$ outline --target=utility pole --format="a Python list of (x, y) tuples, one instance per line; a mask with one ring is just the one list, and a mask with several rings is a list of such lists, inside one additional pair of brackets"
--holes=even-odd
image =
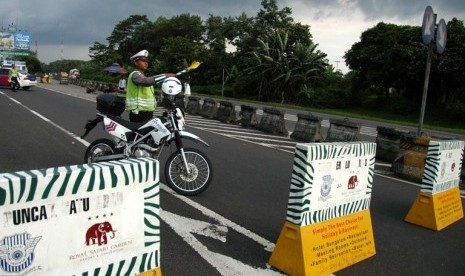
[(63, 47), (63, 40), (61, 40), (61, 60), (62, 62), (64, 58)]

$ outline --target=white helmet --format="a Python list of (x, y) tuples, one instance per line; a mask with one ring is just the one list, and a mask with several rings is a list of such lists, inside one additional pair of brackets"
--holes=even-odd
[(147, 58), (149, 53), (148, 52), (147, 50), (141, 50), (141, 51), (137, 53), (130, 57), (131, 62), (132, 61), (135, 61), (136, 59), (143, 58), (141, 57)]
[(162, 90), (165, 94), (173, 96), (178, 94), (181, 93), (182, 89), (182, 85), (178, 78), (173, 77), (169, 77), (164, 80), (162, 84)]

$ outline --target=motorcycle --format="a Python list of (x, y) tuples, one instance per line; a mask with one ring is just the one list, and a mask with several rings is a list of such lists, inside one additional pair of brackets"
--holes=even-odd
[[(86, 123), (86, 132), (81, 138), (85, 137), (99, 122), (103, 122), (105, 131), (112, 136), (113, 140), (105, 138), (98, 139), (90, 144), (86, 151), (84, 161), (89, 164), (94, 162), (133, 158), (141, 158), (146, 157), (159, 159), (163, 148), (174, 143), (176, 150), (169, 155), (165, 164), (164, 173), (168, 186), (181, 195), (191, 196), (196, 195), (206, 190), (212, 182), (213, 170), (210, 160), (207, 155), (198, 149), (190, 147), (184, 147), (184, 140), (191, 140), (209, 147), (209, 144), (196, 135), (185, 131), (185, 121), (183, 112), (176, 105), (175, 96), (181, 92), (182, 88), (181, 82), (175, 77), (164, 79), (162, 89), (166, 110), (161, 117), (154, 118), (146, 122), (129, 122), (120, 117), (125, 108), (125, 98), (117, 95), (107, 94), (101, 94), (97, 96), (97, 118)], [(194, 64), (188, 68), (178, 73), (179, 75), (193, 68)]]

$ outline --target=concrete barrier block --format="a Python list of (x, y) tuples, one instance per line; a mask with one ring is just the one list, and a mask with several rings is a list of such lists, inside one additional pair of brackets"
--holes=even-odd
[(420, 183), (423, 178), (424, 170), (428, 148), (431, 137), (425, 136), (416, 136), (416, 134), (410, 133), (406, 134), (402, 134), (400, 141), (400, 151), (398, 155), (394, 161), (391, 167), (391, 171), (397, 175), (405, 179)]
[(192, 114), (194, 115), (199, 114), (200, 110), (200, 98), (194, 96), (190, 96), (188, 102), (187, 101), (186, 111), (187, 113)]
[(184, 111), (186, 106), (185, 107), (184, 96), (182, 95), (176, 95), (175, 98), (175, 103), (177, 107)]
[(256, 108), (252, 106), (246, 105), (241, 105), (241, 111), (239, 112), (240, 122), (241, 126), (248, 128), (249, 127), (256, 127), (258, 123), (256, 113)]
[(215, 114), (217, 110), (217, 104), (215, 100), (209, 98), (205, 98), (199, 112), (200, 115), (207, 118), (212, 119)]
[(234, 123), (237, 121), (235, 107), (231, 102), (225, 101), (219, 101), (219, 106), (214, 117), (214, 119), (227, 123)]
[(330, 119), (330, 126), (326, 137), (325, 142), (350, 142), (359, 140), (360, 135), (361, 123), (352, 122), (347, 118), (342, 120), (338, 119)]
[(278, 109), (274, 108), (270, 108), (264, 107), (263, 110), (263, 115), (261, 118), (260, 122), (257, 127), (257, 129), (262, 130), (262, 131), (274, 134), (280, 134), (278, 135), (288, 136), (289, 133), (286, 128), (284, 118), (284, 112)]
[(399, 154), (400, 150), (400, 145), (401, 135), (409, 133), (405, 131), (397, 130), (394, 128), (379, 126), (378, 125), (377, 130), (376, 144), (377, 144), (376, 158), (383, 161), (389, 162), (393, 162)]
[(296, 115), (298, 119), (295, 128), (290, 137), (296, 140), (304, 142), (322, 142), (321, 127), (321, 118), (314, 116), (310, 114), (300, 114), (300, 113)]

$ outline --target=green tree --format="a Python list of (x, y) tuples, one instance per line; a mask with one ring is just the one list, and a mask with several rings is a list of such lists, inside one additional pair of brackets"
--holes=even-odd
[(399, 95), (403, 92), (412, 99), (421, 99), (422, 87), (419, 82), (424, 76), (424, 66), (426, 58), (426, 49), (419, 38), (420, 28), (409, 26), (399, 26), (392, 24), (388, 24), (381, 22), (374, 27), (363, 32), (361, 36), (361, 41), (354, 44), (344, 57), (350, 69), (355, 72), (354, 82), (355, 92), (355, 98), (361, 100), (372, 95), (379, 97), (389, 97), (390, 88), (394, 88)]
[(260, 46), (255, 50), (250, 52), (257, 64), (246, 69), (245, 71), (260, 77), (258, 91), (259, 98), (268, 94), (273, 99), (278, 99), (282, 103), (289, 101), (296, 100), (301, 92), (306, 91), (308, 86), (312, 86), (312, 80), (320, 77), (322, 73), (328, 65), (325, 59), (327, 55), (316, 49), (317, 45), (311, 44), (304, 44), (299, 42), (293, 47), (289, 43), (287, 32), (275, 32), (268, 41), (259, 40)]
[(52, 62), (47, 66), (46, 71), (49, 72), (54, 72), (56, 73), (61, 72), (69, 72), (69, 70), (76, 68), (80, 68), (83, 63), (85, 63), (85, 61), (79, 60), (60, 60)]
[(28, 72), (33, 74), (36, 73), (41, 72), (42, 70), (40, 62), (36, 56), (36, 55), (31, 52), (28, 56), (24, 56), (20, 59), (25, 60), (28, 68)]
[(93, 46), (89, 46), (89, 55), (92, 59), (95, 62), (103, 66), (116, 62), (115, 56), (116, 52), (114, 51), (109, 47), (103, 44), (98, 42), (94, 42)]
[(441, 85), (435, 89), (437, 89), (437, 101), (446, 106), (450, 106), (460, 101), (465, 101), (465, 29), (463, 21), (454, 18), (447, 23), (448, 36), (447, 39), (446, 48), (443, 54), (439, 55), (439, 60), (437, 68), (437, 77), (433, 77), (433, 81), (435, 80)]
[(135, 34), (138, 29), (144, 29), (150, 22), (146, 15), (130, 15), (128, 18), (118, 23), (115, 27), (110, 35), (107, 39), (108, 43), (107, 51), (104, 51), (105, 54), (110, 55), (115, 51), (120, 55), (121, 61), (120, 62), (125, 64), (129, 63), (129, 57), (139, 49), (137, 44), (142, 43), (135, 38)]

